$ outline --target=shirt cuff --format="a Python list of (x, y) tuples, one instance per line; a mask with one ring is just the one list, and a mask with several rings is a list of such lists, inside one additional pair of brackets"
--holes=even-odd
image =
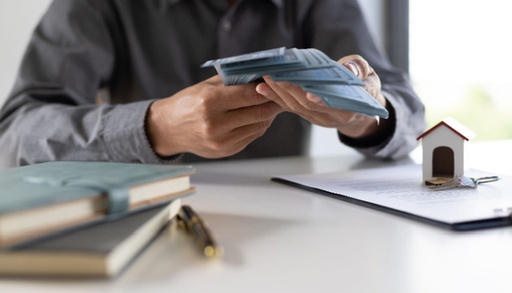
[(338, 133), (339, 140), (344, 144), (352, 148), (366, 156), (373, 157), (388, 158), (389, 154), (385, 151), (383, 151), (396, 134), (397, 124), (397, 118), (395, 108), (394, 99), (387, 99), (390, 95), (383, 92), (383, 94), (386, 98), (388, 105), (389, 116), (387, 122), (391, 124), (384, 133), (380, 133), (378, 136), (363, 140), (356, 139), (346, 136), (339, 132)]
[(159, 164), (172, 162), (180, 158), (182, 154), (168, 157), (161, 157), (156, 154), (151, 145), (147, 135), (145, 125), (146, 117), (149, 107), (154, 101), (149, 99), (146, 101), (136, 102), (128, 104), (115, 105), (110, 112), (104, 116), (104, 122), (103, 137), (106, 150), (111, 161), (153, 164)]
[[(348, 145), (352, 144), (355, 149), (366, 156), (385, 159), (398, 159), (407, 156), (411, 150), (415, 148), (418, 143), (416, 139), (421, 132), (417, 131), (423, 129), (423, 119), (413, 117), (413, 115), (423, 115), (422, 112), (412, 113), (409, 111), (410, 107), (402, 100), (398, 97), (388, 92), (382, 91), (383, 94), (386, 98), (392, 111), (390, 111), (390, 117), (394, 117), (394, 128), (387, 138), (379, 144), (375, 146), (358, 144), (355, 140), (347, 140)], [(345, 143), (345, 140), (340, 138), (341, 141)]]

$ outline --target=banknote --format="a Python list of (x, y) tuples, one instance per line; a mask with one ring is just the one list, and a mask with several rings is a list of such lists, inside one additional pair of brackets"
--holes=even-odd
[(307, 63), (305, 59), (305, 55), (301, 53), (297, 48), (293, 48), (291, 49), (286, 49), (282, 55), (260, 59), (251, 60), (240, 62), (220, 64), (220, 69), (227, 75), (252, 74), (266, 75), (272, 72), (286, 71), (305, 68)]
[[(254, 74), (259, 76), (282, 73), (291, 72), (304, 69), (331, 67), (336, 66), (335, 62), (320, 51), (316, 49), (304, 49), (290, 48), (292, 49), (276, 48), (278, 49), (268, 50), (231, 57), (214, 60), (210, 60), (204, 63), (202, 67), (214, 66), (226, 85), (241, 84), (245, 82), (254, 80)], [(358, 79), (354, 74), (350, 79)], [(245, 75), (250, 75), (250, 77), (244, 76)], [(340, 75), (340, 79), (344, 77)]]
[(333, 66), (320, 68), (310, 68), (299, 70), (276, 73), (270, 75), (274, 81), (285, 81), (300, 85), (313, 84), (344, 84), (364, 86), (366, 84), (348, 69), (342, 65), (332, 60)]
[(248, 61), (253, 61), (267, 59), (275, 57), (283, 56), (286, 50), (285, 46), (284, 47), (277, 48), (239, 55), (235, 56), (206, 61), (201, 67), (207, 67), (217, 65), (228, 64), (232, 64), (236, 67), (236, 64), (243, 64)]
[(206, 61), (201, 67), (214, 67), (225, 85), (245, 84), (256, 81), (262, 81), (262, 76), (270, 76), (273, 80), (289, 82), (301, 86), (304, 90), (319, 96), (330, 107), (352, 111), (373, 117), (377, 116), (387, 118), (389, 114), (385, 108), (362, 87), (366, 84), (348, 69), (330, 58), (326, 54), (315, 48), (302, 49), (281, 47), (273, 49), (260, 51), (236, 56)]
[(359, 86), (341, 85), (303, 85), (302, 87), (304, 91), (309, 92), (319, 97), (330, 107), (356, 112), (373, 117), (378, 116), (387, 119), (389, 114), (385, 107), (381, 104), (363, 88)]

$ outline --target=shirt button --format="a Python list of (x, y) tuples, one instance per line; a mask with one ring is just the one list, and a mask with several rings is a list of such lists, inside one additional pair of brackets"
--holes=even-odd
[(227, 20), (223, 22), (222, 27), (225, 31), (230, 31), (232, 27), (232, 23), (229, 21)]

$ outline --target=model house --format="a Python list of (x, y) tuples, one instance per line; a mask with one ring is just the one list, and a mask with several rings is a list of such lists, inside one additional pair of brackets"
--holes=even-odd
[(422, 140), (423, 154), (423, 181), (427, 183), (433, 180), (450, 180), (458, 176), (464, 175), (464, 144), (475, 136), (473, 132), (457, 121), (452, 118), (447, 118), (442, 121), (421, 135), (417, 139)]

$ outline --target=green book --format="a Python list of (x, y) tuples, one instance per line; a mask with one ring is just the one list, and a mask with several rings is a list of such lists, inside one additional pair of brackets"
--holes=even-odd
[(63, 230), (98, 221), (126, 216), (134, 211), (169, 202), (173, 199), (193, 192), (194, 188), (190, 184), (190, 176), (195, 171), (192, 166), (161, 165), (97, 162), (50, 162), (15, 168), (0, 170), (0, 248), (7, 248)]
[(57, 235), (0, 253), (0, 275), (9, 276), (43, 276), (76, 277), (108, 277), (117, 275), (140, 254), (178, 212), (181, 207), (179, 198), (166, 205), (160, 206), (133, 213), (128, 216), (113, 220), (99, 223)]

